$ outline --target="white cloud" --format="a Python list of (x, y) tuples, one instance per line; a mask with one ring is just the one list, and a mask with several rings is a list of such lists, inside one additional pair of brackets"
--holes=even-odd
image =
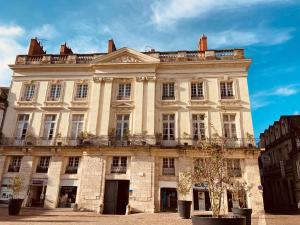
[(207, 16), (210, 12), (214, 11), (218, 11), (231, 9), (235, 9), (241, 7), (249, 7), (260, 4), (281, 3), (285, 3), (293, 1), (291, 0), (229, 0), (169, 0), (164, 0), (160, 1), (155, 1), (152, 5), (152, 22), (159, 26), (166, 26), (171, 25), (182, 19), (192, 18), (199, 17), (203, 17)]
[(58, 34), (58, 32), (55, 28), (55, 27), (49, 24), (45, 24), (40, 27), (34, 29), (29, 32), (29, 36), (34, 37), (38, 37), (40, 39), (51, 39), (55, 38)]
[(12, 71), (8, 68), (8, 64), (10, 64), (14, 63), (16, 55), (19, 54), (24, 54), (27, 50), (19, 43), (18, 38), (25, 34), (25, 31), (20, 26), (12, 25), (10, 26), (0, 26), (0, 86), (8, 86), (11, 79)]
[(267, 90), (257, 92), (252, 95), (251, 96), (251, 103), (253, 110), (258, 109), (274, 103), (275, 98), (286, 97), (294, 95), (300, 92), (300, 88), (298, 84), (289, 84), (291, 85), (282, 86)]
[(293, 112), (293, 115), (300, 115), (300, 112), (297, 110)]
[(216, 33), (208, 34), (208, 38), (209, 44), (212, 48), (216, 48), (224, 46), (247, 46), (255, 44), (274, 45), (282, 43), (287, 41), (292, 38), (293, 29), (277, 29), (263, 28), (261, 27), (254, 30), (245, 31), (239, 30), (227, 30), (222, 32)]

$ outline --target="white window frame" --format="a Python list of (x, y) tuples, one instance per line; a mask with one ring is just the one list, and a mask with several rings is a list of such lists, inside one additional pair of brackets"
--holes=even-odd
[(131, 97), (132, 87), (131, 83), (127, 82), (129, 83), (118, 83), (118, 89), (117, 96), (117, 100), (129, 100)]
[[(200, 140), (205, 138), (206, 137), (205, 122), (205, 114), (199, 114), (193, 113), (192, 116), (192, 134), (193, 139), (196, 139)], [(196, 120), (193, 119), (196, 117)]]
[[(84, 129), (85, 119), (85, 115), (82, 113), (75, 113), (77, 114), (72, 114), (71, 117), (71, 122), (70, 137), (74, 139), (76, 139)], [(82, 120), (74, 120), (75, 115), (76, 116), (82, 116)], [(76, 125), (76, 130), (74, 135), (73, 133), (74, 125), (75, 127)], [(80, 127), (81, 125), (81, 130), (79, 129)]]
[(169, 157), (167, 158), (163, 158), (163, 168), (174, 168), (175, 170), (175, 158)]
[[(121, 139), (125, 136), (126, 132), (125, 134), (126, 128), (128, 132), (129, 131), (130, 121), (130, 115), (129, 113), (126, 113), (122, 114), (116, 114), (116, 123), (115, 132), (116, 137)], [(128, 119), (125, 118), (128, 116)], [(117, 117), (121, 117), (120, 119)], [(120, 126), (120, 127), (117, 126), (121, 125)]]
[[(50, 83), (49, 86), (49, 91), (47, 100), (50, 101), (59, 101), (61, 98), (63, 89), (63, 85), (60, 83)], [(53, 93), (53, 97), (52, 95)]]
[(21, 166), (22, 156), (12, 156), (10, 162), (9, 166), (10, 164), (10, 166), (19, 167)]
[(127, 156), (113, 156), (112, 161), (112, 167), (122, 167), (127, 168), (128, 162)]
[(80, 161), (80, 157), (78, 156), (71, 156), (73, 157), (69, 157), (68, 162), (68, 167), (77, 167), (78, 169)]
[[(17, 116), (16, 133), (16, 139), (19, 140), (24, 140), (26, 137), (28, 130), (29, 124), (30, 114), (29, 114), (23, 113), (25, 114), (18, 114)], [(21, 121), (20, 118), (22, 116), (24, 117)], [(27, 120), (25, 120), (25, 117), (27, 117)], [(19, 126), (21, 127), (19, 130)], [(25, 133), (24, 131), (25, 129)], [(20, 135), (19, 133), (20, 131)]]
[[(205, 98), (204, 97), (204, 82), (202, 81), (192, 81), (190, 87), (191, 87), (190, 90), (190, 94), (191, 92), (190, 96), (191, 100), (196, 100)], [(201, 86), (201, 87), (199, 86), (200, 84)], [(194, 92), (196, 93), (193, 93)]]
[[(230, 80), (231, 81), (220, 81), (219, 87), (220, 93), (221, 100), (222, 99), (233, 99), (235, 98), (234, 81)], [(224, 83), (224, 88), (223, 86)]]
[(23, 90), (22, 94), (21, 101), (33, 101), (35, 98), (36, 93), (37, 89), (37, 85), (34, 83), (27, 84), (29, 83), (25, 84), (23, 84)]
[[(45, 114), (44, 117), (43, 123), (42, 138), (46, 139), (47, 140), (51, 140), (55, 137), (56, 131), (56, 127), (57, 119), (58, 115), (56, 114)], [(48, 116), (49, 118), (50, 116), (54, 116), (54, 120), (46, 120)], [(49, 126), (46, 133), (46, 126), (48, 126), (49, 124)]]
[(39, 160), (39, 166), (42, 167), (48, 168), (50, 163), (51, 156), (41, 156)]
[[(162, 136), (163, 140), (175, 140), (175, 131), (176, 127), (175, 120), (175, 113), (165, 113), (163, 114), (162, 115)], [(165, 116), (167, 117), (166, 119), (164, 118)], [(173, 133), (171, 132), (173, 129)], [(172, 116), (173, 118), (173, 119), (171, 118)], [(165, 127), (166, 125), (166, 129)]]
[[(230, 138), (236, 139), (237, 137), (237, 123), (236, 119), (237, 115), (232, 113), (230, 114), (223, 114), (223, 125), (224, 137), (227, 138), (232, 139)], [(228, 130), (229, 132), (227, 135), (227, 131), (226, 126), (228, 126)], [(225, 117), (228, 117), (228, 120), (225, 119)], [(234, 120), (232, 120), (232, 117), (234, 117)]]
[(168, 82), (163, 82), (162, 85), (162, 90), (161, 88), (162, 92), (161, 99), (164, 100), (174, 100), (176, 99), (175, 94), (176, 89), (175, 84), (176, 86), (175, 82), (170, 81)]
[[(89, 84), (87, 83), (76, 83), (75, 86), (74, 100), (77, 101), (84, 101), (88, 99), (89, 91)], [(84, 88), (85, 87), (87, 88)]]

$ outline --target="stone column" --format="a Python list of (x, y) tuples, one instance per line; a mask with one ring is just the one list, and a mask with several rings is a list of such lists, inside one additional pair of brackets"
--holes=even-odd
[(131, 161), (131, 166), (130, 164), (131, 169), (130, 188), (132, 192), (129, 196), (129, 204), (133, 211), (148, 212), (154, 213), (154, 191), (153, 193), (154, 185), (154, 178), (153, 174), (155, 169), (155, 161), (154, 156), (148, 155), (144, 153), (140, 153), (136, 155), (132, 156)]
[(90, 104), (90, 110), (88, 118), (88, 132), (93, 133), (91, 134), (97, 135), (97, 125), (99, 122), (99, 109), (100, 101), (101, 81), (102, 79), (98, 77), (94, 77), (94, 81), (93, 86)]
[(23, 181), (23, 185), (24, 187), (21, 193), (20, 194), (20, 198), (26, 199), (23, 203), (24, 205), (26, 202), (26, 200), (28, 190), (31, 180), (33, 160), (33, 157), (29, 155), (26, 155), (22, 157), (19, 173), (20, 176), (24, 179)]
[(1, 152), (0, 154), (0, 185), (2, 185), (2, 181), (3, 177), (2, 178), (5, 168), (5, 164), (6, 156), (5, 155), (1, 155)]
[(96, 154), (89, 154), (85, 151), (82, 160), (81, 174), (79, 192), (77, 196), (77, 201), (79, 209), (82, 208), (89, 210), (100, 212), (102, 213), (103, 207), (103, 197), (105, 177), (105, 172), (106, 164), (105, 158), (98, 153)]
[(134, 133), (136, 134), (140, 134), (142, 133), (143, 121), (143, 103), (144, 105), (143, 99), (143, 95), (144, 77), (138, 77), (136, 78), (135, 91), (135, 114), (134, 129)]
[[(156, 77), (147, 77), (148, 83), (147, 92), (148, 90), (147, 97), (147, 103), (146, 101), (147, 107), (147, 118), (145, 118), (146, 120), (147, 126), (147, 135), (152, 136), (154, 137), (155, 133), (155, 81)], [(154, 139), (153, 141), (155, 142)]]
[(245, 175), (246, 181), (249, 187), (251, 187), (248, 194), (247, 200), (247, 204), (250, 209), (251, 207), (253, 211), (253, 215), (258, 215), (265, 212), (264, 211), (263, 199), (262, 192), (257, 188), (261, 185), (260, 176), (258, 162), (258, 153), (256, 154), (254, 153), (253, 155), (247, 154), (245, 161)]
[(61, 170), (62, 172), (63, 157), (59, 155), (55, 155), (51, 157), (50, 164), (48, 170), (48, 180), (45, 198), (45, 202), (44, 204), (45, 208), (53, 208), (57, 207), (58, 201), (58, 197), (60, 184)]
[(104, 77), (103, 80), (105, 82), (104, 87), (104, 91), (102, 105), (102, 109), (100, 123), (100, 135), (108, 135), (109, 122), (110, 116), (111, 100), (112, 88), (112, 84), (113, 78), (109, 77)]

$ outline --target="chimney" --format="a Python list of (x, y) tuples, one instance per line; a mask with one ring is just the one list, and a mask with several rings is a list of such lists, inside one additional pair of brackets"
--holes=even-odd
[(116, 51), (116, 49), (113, 39), (109, 39), (111, 40), (108, 40), (108, 53), (112, 53), (112, 52)]
[(29, 47), (28, 54), (29, 56), (38, 55), (42, 55), (47, 53), (43, 50), (43, 47), (36, 37), (33, 39), (31, 39), (30, 45)]
[(207, 36), (204, 35), (206, 34), (203, 34), (199, 41), (199, 51), (206, 51), (207, 49)]
[(72, 49), (68, 47), (67, 46), (66, 41), (62, 46), (61, 44), (60, 51), (60, 55), (66, 55), (73, 54)]

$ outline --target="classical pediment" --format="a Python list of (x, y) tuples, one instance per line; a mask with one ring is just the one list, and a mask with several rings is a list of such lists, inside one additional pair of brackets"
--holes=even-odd
[(160, 60), (156, 58), (128, 48), (122, 48), (118, 50), (113, 52), (106, 55), (100, 56), (94, 59), (91, 63), (92, 64), (114, 64), (133, 63), (156, 63), (160, 62)]

